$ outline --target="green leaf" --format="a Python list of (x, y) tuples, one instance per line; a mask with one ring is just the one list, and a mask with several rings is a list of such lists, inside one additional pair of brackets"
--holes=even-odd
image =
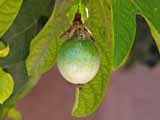
[[(16, 93), (26, 83), (28, 79), (27, 71), (26, 70), (25, 61), (27, 57), (29, 52), (29, 49), (30, 41), (39, 33), (40, 29), (44, 26), (39, 26), (39, 19), (40, 21), (42, 16), (46, 16), (46, 18), (50, 15), (49, 10), (54, 6), (50, 7), (50, 0), (25, 0), (22, 5), (22, 8), (19, 14), (15, 20), (15, 21), (11, 27), (2, 38), (3, 42), (9, 44), (10, 48), (11, 48), (10, 53), (8, 56), (2, 59), (0, 59), (0, 65), (7, 69), (12, 75), (14, 77), (15, 83), (15, 88), (14, 93)], [(28, 11), (32, 11), (33, 12), (28, 12)]]
[[(11, 50), (10, 55), (3, 59), (0, 59), (0, 64), (1, 66), (13, 64), (23, 60), (24, 62), (28, 55), (30, 42), (37, 34), (41, 28), (41, 26), (39, 26), (39, 20), (41, 20), (41, 17), (49, 17), (50, 13), (49, 14), (50, 10), (49, 4), (51, 3), (49, 1), (51, 0), (42, 0), (39, 2), (40, 0), (25, 0), (22, 5), (21, 11), (20, 12), (15, 20), (13, 24), (10, 28), (2, 38), (3, 42), (9, 44), (11, 48)], [(28, 12), (28, 11), (32, 11), (33, 12)], [(17, 46), (21, 46), (22, 47), (17, 47)]]
[(9, 45), (7, 45), (6, 48), (1, 49), (0, 52), (0, 57), (6, 57), (8, 54), (10, 50)]
[(4, 49), (5, 48), (5, 44), (1, 41), (0, 42), (0, 50)]
[[(111, 31), (109, 19), (111, 17), (106, 15), (110, 12), (109, 8), (104, 7), (109, 4), (105, 1), (96, 3), (98, 2), (93, 1), (93, 2), (89, 1), (88, 4), (90, 9), (90, 13), (94, 15), (88, 20), (88, 28), (89, 26), (94, 34), (96, 40), (97, 39), (96, 43), (99, 50), (102, 64), (100, 68), (100, 72), (97, 75), (93, 81), (83, 87), (80, 91), (78, 89), (77, 93), (77, 97), (75, 106), (73, 110), (73, 115), (78, 117), (79, 116), (84, 116), (90, 114), (97, 109), (97, 108), (101, 102), (104, 95), (104, 92), (108, 82), (112, 66), (112, 52)], [(63, 21), (67, 19), (65, 15), (66, 15), (66, 11), (70, 3), (67, 1), (62, 1), (61, 3), (57, 2), (55, 4), (55, 9), (53, 13), (53, 14), (44, 28), (38, 35), (35, 39), (32, 40), (31, 45), (29, 57), (27, 59), (27, 67), (28, 73), (32, 82), (39, 79), (32, 79), (32, 77), (41, 75), (42, 74), (50, 69), (54, 64), (56, 60), (56, 54), (57, 50), (62, 43), (64, 41), (60, 39), (59, 36), (66, 28), (66, 24), (68, 24), (67, 28), (68, 27), (69, 27), (68, 21)], [(60, 9), (59, 6), (60, 6), (63, 5), (64, 7)], [(95, 8), (99, 9), (95, 11), (94, 8)], [(104, 12), (100, 11), (104, 10)], [(86, 102), (91, 101), (88, 103)]]
[(0, 57), (6, 57), (8, 54), (10, 50), (9, 45), (5, 46), (3, 42), (1, 40), (0, 43)]
[(139, 14), (143, 16), (146, 20), (151, 30), (151, 32), (157, 44), (157, 46), (160, 52), (160, 13), (159, 15), (160, 11), (160, 4), (159, 6), (160, 1), (158, 0), (153, 0), (152, 2), (149, 0), (132, 0), (132, 3), (135, 5), (139, 12)]
[(14, 86), (14, 82), (12, 76), (9, 74), (3, 71), (1, 67), (0, 69), (0, 104), (3, 104), (9, 97), (12, 93), (13, 91)]
[[(28, 81), (29, 83), (26, 67), (26, 57), (28, 56), (29, 50), (30, 41), (36, 36), (43, 27), (47, 21), (50, 15), (54, 5), (54, 1), (48, 0), (25, 0), (22, 5), (22, 7), (12, 26), (10, 28), (5, 34), (2, 39), (3, 42), (8, 45), (9, 44), (11, 50), (8, 56), (4, 58), (0, 58), (0, 66), (6, 69), (13, 77), (15, 82), (15, 86), (14, 91), (11, 97), (2, 105), (0, 105), (0, 120), (3, 116), (5, 117), (6, 112), (2, 112), (8, 110), (4, 110), (13, 104), (15, 104), (16, 101), (20, 99), (21, 94), (25, 92)], [(28, 11), (33, 11), (31, 12)]]
[(112, 44), (111, 30), (112, 32), (111, 25), (111, 14), (110, 5), (111, 1), (109, 0), (99, 0), (101, 1), (93, 0), (89, 0), (86, 3), (89, 11), (90, 17), (88, 18), (87, 25), (90, 29), (91, 30), (96, 41), (95, 42), (99, 51), (100, 56), (101, 60), (101, 64), (99, 72), (93, 80), (87, 84), (83, 85), (80, 89), (78, 88), (77, 87), (76, 99), (74, 107), (72, 112), (73, 116), (79, 117), (83, 117), (89, 115), (95, 111), (96, 111), (103, 99), (105, 92), (107, 85), (108, 87), (109, 78), (112, 68), (112, 53), (113, 49)]
[[(7, 107), (6, 107), (2, 109), (0, 109), (0, 120), (4, 120), (6, 115), (8, 112), (11, 106)], [(3, 105), (4, 105), (4, 104), (3, 103)]]
[[(27, 59), (27, 67), (28, 73), (30, 77), (34, 76), (41, 75), (51, 69), (55, 63), (56, 59), (57, 49), (57, 47), (64, 41), (60, 39), (60, 37), (61, 33), (65, 30), (67, 23), (69, 26), (69, 23), (66, 17), (66, 12), (70, 3), (69, 1), (60, 1), (62, 2), (56, 1), (54, 11), (52, 14), (52, 15), (47, 23), (41, 32), (32, 40), (30, 48), (30, 53)], [(64, 7), (59, 7), (59, 6), (63, 6)]]
[(151, 22), (146, 18), (146, 20), (148, 24), (150, 27), (152, 35), (154, 38), (158, 48), (158, 49), (160, 53), (160, 34)]
[(3, 35), (8, 29), (11, 25), (15, 19), (20, 9), (22, 2), (22, 0), (1, 0), (0, 3), (0, 37), (4, 36)]
[[(86, 0), (82, 2), (84, 2), (86, 6), (82, 6), (82, 13), (86, 13), (84, 12), (86, 7), (88, 8), (90, 16), (85, 22), (92, 32), (101, 57), (101, 65), (100, 70), (96, 76), (92, 81), (85, 85), (81, 89), (77, 89), (76, 99), (74, 107), (72, 112), (74, 116), (79, 117), (85, 116), (90, 114), (95, 111), (100, 104), (103, 98), (105, 89), (108, 84), (109, 76), (111, 72), (112, 66), (112, 58), (114, 64), (114, 68), (121, 66), (127, 59), (129, 53), (132, 47), (134, 40), (136, 25), (136, 14), (142, 15), (147, 21), (150, 26), (152, 34), (155, 38), (158, 45), (159, 46), (160, 23), (158, 22), (160, 18), (159, 11), (158, 0), (153, 0), (151, 5), (149, 0), (122, 0), (124, 1), (116, 0), (100, 0), (102, 1), (94, 0)], [(10, 45), (11, 45), (11, 53), (6, 57), (0, 60), (0, 65), (6, 68), (13, 76), (16, 82), (16, 88), (14, 93), (19, 97), (24, 95), (30, 91), (32, 87), (36, 84), (40, 76), (52, 68), (56, 61), (56, 53), (60, 46), (64, 40), (59, 38), (60, 34), (69, 26), (69, 21), (72, 20), (74, 15), (77, 8), (73, 6), (73, 11), (72, 9), (68, 20), (66, 16), (69, 7), (71, 8), (73, 1), (57, 0), (54, 12), (45, 26), (39, 34), (32, 40), (30, 50), (30, 54), (28, 50), (30, 41), (39, 31), (37, 27), (37, 22), (41, 16), (48, 16), (46, 6), (46, 0), (41, 1), (39, 0), (25, 0), (23, 5), (27, 4), (26, 8), (21, 10), (20, 14), (17, 18), (10, 30), (6, 33), (2, 40)], [(114, 59), (112, 57), (112, 50), (113, 52), (112, 42), (114, 39)], [(27, 59), (27, 70), (26, 72), (25, 60), (29, 53), (29, 57)], [(0, 5), (2, 5), (1, 1)], [(43, 10), (43, 14), (41, 13)], [(27, 12), (32, 11), (34, 12)]]
[[(79, 116), (84, 116), (90, 114), (97, 109), (97, 108), (101, 102), (104, 95), (104, 92), (108, 82), (112, 66), (112, 52), (111, 31), (109, 19), (111, 17), (106, 15), (111, 13), (110, 12), (109, 8), (104, 7), (109, 4), (105, 2), (107, 1), (99, 2), (98, 3), (94, 1), (93, 2), (89, 1), (91, 2), (88, 2), (88, 8), (90, 8), (90, 13), (94, 15), (88, 19), (88, 28), (89, 26), (94, 34), (96, 40), (97, 39), (96, 43), (100, 53), (101, 60), (101, 64), (100, 71), (92, 82), (82, 87), (82, 89), (77, 91), (77, 97), (75, 106), (73, 110), (73, 115), (78, 117)], [(27, 68), (30, 78), (31, 76), (32, 81), (38, 79), (32, 79), (33, 76), (37, 76), (43, 74), (43, 73), (48, 71), (54, 64), (56, 60), (56, 53), (58, 48), (57, 47), (61, 45), (63, 41), (59, 37), (59, 36), (65, 29), (66, 25), (69, 21), (64, 21), (64, 19), (67, 20), (65, 14), (66, 16), (66, 11), (70, 3), (63, 1), (62, 3), (56, 2), (55, 5), (55, 10), (49, 21), (44, 28), (35, 39), (32, 40), (31, 45), (30, 52), (29, 56), (27, 60)], [(59, 9), (60, 5), (66, 6), (62, 8), (64, 9)], [(91, 101), (86, 105), (88, 106), (85, 106), (88, 101)], [(95, 6), (98, 10), (94, 10)], [(105, 11), (103, 12), (99, 12), (103, 10)]]
[(0, 6), (3, 2), (4, 3), (5, 0), (0, 0)]
[(71, 24), (72, 24), (74, 17), (78, 10), (81, 14), (82, 20), (84, 22), (88, 19), (89, 15), (88, 14), (88, 10), (81, 1), (82, 0), (75, 0), (73, 5), (72, 5), (67, 13), (67, 15), (69, 19)]
[(114, 69), (115, 69), (119, 67), (124, 64), (127, 59), (131, 49), (133, 45), (135, 35), (136, 25), (136, 14), (140, 15), (144, 17), (148, 23), (150, 27), (151, 31), (152, 34), (155, 39), (156, 42), (159, 50), (160, 50), (160, 14), (159, 16), (160, 11), (159, 0), (153, 0), (152, 2), (149, 0), (122, 0), (124, 1), (117, 0), (113, 0), (112, 8), (113, 22), (113, 32), (115, 44), (114, 45), (114, 67), (113, 65)]
[(13, 107), (9, 109), (8, 114), (7, 116), (9, 116), (7, 117), (13, 120), (22, 120), (22, 117), (20, 112), (14, 107)]
[(136, 10), (134, 6), (131, 1), (132, 0), (113, 0), (112, 7), (112, 11), (113, 21), (112, 26), (113, 24), (113, 38), (115, 42), (114, 43), (114, 54), (113, 65), (114, 69), (120, 66), (125, 63), (126, 59), (127, 61), (128, 56), (133, 44), (136, 30), (136, 17), (135, 10)]

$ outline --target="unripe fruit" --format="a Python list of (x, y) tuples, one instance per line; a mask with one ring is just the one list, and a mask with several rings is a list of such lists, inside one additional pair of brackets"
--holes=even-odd
[(88, 82), (93, 79), (93, 78), (96, 74), (98, 71), (100, 65), (100, 61), (97, 49), (96, 48), (96, 47), (92, 41), (82, 38), (81, 38), (74, 37), (64, 42), (64, 44), (63, 44), (58, 52), (58, 56), (57, 61), (58, 67), (60, 71), (60, 72), (65, 79), (71, 83), (76, 84), (84, 84)]

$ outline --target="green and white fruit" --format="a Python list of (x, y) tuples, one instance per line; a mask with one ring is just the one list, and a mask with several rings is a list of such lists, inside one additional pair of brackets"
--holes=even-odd
[(98, 71), (100, 64), (100, 59), (96, 47), (92, 41), (82, 38), (73, 37), (72, 39), (65, 41), (58, 52), (58, 56), (57, 61), (58, 67), (60, 71), (60, 72), (65, 79), (71, 83), (76, 84), (84, 84), (88, 82), (93, 79), (93, 78), (96, 74)]

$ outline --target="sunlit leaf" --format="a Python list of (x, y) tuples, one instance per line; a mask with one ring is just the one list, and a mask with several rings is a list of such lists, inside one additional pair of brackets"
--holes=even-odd
[[(11, 16), (7, 17), (11, 17), (10, 21), (3, 24), (2, 26), (0, 22), (0, 35), (2, 36), (6, 30), (8, 30), (2, 38), (3, 42), (10, 46), (10, 54), (4, 58), (0, 58), (0, 66), (6, 68), (13, 77), (15, 81), (15, 88), (13, 97), (11, 97), (10, 103), (15, 102), (19, 98), (23, 97), (27, 93), (36, 85), (42, 74), (50, 70), (56, 62), (57, 52), (64, 40), (59, 38), (60, 34), (70, 25), (78, 8), (82, 14), (82, 18), (86, 25), (91, 31), (95, 39), (95, 43), (98, 49), (100, 56), (101, 60), (101, 64), (100, 69), (98, 73), (92, 81), (87, 84), (82, 86), (81, 89), (77, 88), (76, 99), (74, 107), (72, 112), (73, 116), (80, 117), (87, 116), (96, 111), (98, 107), (102, 101), (105, 93), (105, 90), (108, 84), (109, 78), (112, 68), (115, 69), (119, 67), (124, 64), (127, 59), (134, 42), (135, 33), (136, 31), (136, 14), (140, 15), (144, 17), (150, 26), (151, 32), (156, 41), (157, 45), (160, 50), (160, 11), (159, 0), (152, 0), (152, 5), (150, 0), (82, 0), (83, 3), (84, 4), (80, 4), (81, 0), (56, 0), (55, 8), (51, 16), (48, 21), (48, 15), (50, 15), (48, 8), (50, 0), (46, 1), (47, 0), (25, 0), (22, 9), (16, 19), (9, 31), (8, 28), (12, 23), (15, 17)], [(41, 17), (47, 21), (47, 23), (44, 28), (40, 31), (44, 24), (39, 28), (38, 23)], [(8, 0), (0, 0), (0, 19), (4, 9), (1, 11), (3, 5), (9, 5), (2, 3), (7, 3)], [(0, 117), (4, 116), (4, 112), (7, 105), (6, 106), (0, 105)], [(19, 7), (13, 7), (17, 12)], [(7, 20), (4, 15), (0, 21), (3, 19)], [(19, 4), (15, 2), (16, 6)], [(89, 12), (89, 18), (87, 17)], [(113, 66), (111, 65), (113, 60)], [(21, 0), (14, 1), (17, 2)], [(34, 37), (32, 41), (30, 40)], [(4, 47), (2, 51), (6, 48)], [(11, 9), (13, 12), (15, 11)], [(36, 37), (33, 36), (37, 35)]]
[[(101, 66), (100, 71), (97, 75), (93, 81), (86, 85), (79, 91), (77, 91), (77, 95), (76, 104), (73, 110), (73, 115), (78, 117), (79, 116), (84, 116), (89, 114), (96, 110), (103, 98), (105, 89), (106, 88), (111, 70), (112, 60), (112, 52), (111, 31), (109, 19), (110, 17), (110, 12), (109, 8), (105, 8), (104, 4), (105, 5), (108, 5), (108, 3), (104, 1), (102, 2), (98, 2), (98, 5), (94, 0), (93, 2), (89, 1), (88, 3), (88, 7), (90, 11), (90, 12), (93, 16), (89, 18), (88, 22), (88, 27), (90, 27), (95, 37), (97, 46), (99, 50), (101, 59)], [(55, 10), (49, 21), (44, 28), (35, 39), (32, 40), (29, 56), (27, 60), (27, 67), (29, 75), (32, 79), (32, 76), (40, 75), (49, 70), (54, 64), (56, 60), (56, 56), (57, 48), (62, 42), (59, 38), (59, 36), (65, 29), (65, 27), (68, 22), (63, 20), (67, 20), (66, 17), (66, 11), (68, 7), (66, 6), (70, 3), (65, 1), (64, 1), (60, 2), (62, 3), (56, 2)], [(62, 5), (64, 5), (63, 10), (58, 7)], [(86, 106), (85, 102), (89, 102), (87, 107), (83, 105), (85, 104)], [(98, 13), (103, 10), (106, 12), (101, 12), (101, 14)], [(96, 11), (93, 9), (97, 7)], [(84, 106), (84, 107), (83, 109), (82, 106)], [(109, 15), (106, 14), (108, 13)], [(93, 92), (96, 91), (98, 92)]]
[(10, 28), (4, 35), (1, 39), (5, 44), (10, 46), (10, 51), (9, 55), (3, 58), (0, 58), (0, 66), (6, 69), (12, 76), (14, 78), (15, 84), (14, 90), (12, 96), (2, 105), (0, 105), (0, 119), (5, 117), (6, 111), (9, 109), (5, 109), (9, 107), (19, 99), (21, 95), (25, 90), (24, 89), (26, 85), (29, 80), (28, 79), (25, 62), (26, 58), (28, 55), (30, 42), (37, 34), (43, 27), (47, 21), (50, 15), (54, 5), (54, 0), (24, 0), (20, 11), (14, 22)]
[(0, 43), (0, 58), (6, 57), (9, 53), (10, 49), (9, 45), (5, 46), (5, 45), (1, 40)]
[(14, 86), (14, 82), (12, 76), (8, 73), (5, 72), (5, 70), (4, 72), (2, 68), (0, 68), (0, 104), (3, 104), (9, 97), (12, 93), (13, 91)]
[(22, 120), (22, 117), (20, 112), (14, 107), (13, 107), (10, 109), (9, 110), (7, 115), (8, 117), (9, 118), (13, 120)]
[(88, 18), (87, 25), (90, 29), (91, 30), (96, 41), (95, 42), (98, 48), (101, 61), (100, 69), (98, 73), (94, 79), (90, 82), (88, 84), (84, 85), (79, 89), (80, 88), (77, 88), (76, 99), (73, 110), (72, 112), (73, 116), (79, 117), (83, 117), (89, 115), (95, 111), (97, 110), (103, 99), (105, 92), (107, 85), (108, 87), (109, 78), (112, 68), (112, 50), (113, 50), (112, 46), (112, 42), (111, 31), (112, 31), (111, 26), (111, 18), (110, 1), (108, 0), (103, 0), (99, 1), (95, 0), (89, 0), (86, 3), (89, 11), (90, 17)]
[[(8, 43), (10, 47), (10, 54), (6, 57), (2, 59), (0, 59), (0, 65), (6, 68), (11, 73), (14, 78), (15, 82), (15, 88), (14, 93), (15, 93), (20, 90), (27, 81), (28, 79), (25, 63), (25, 60), (28, 55), (30, 42), (38, 33), (42, 28), (43, 27), (42, 23), (39, 23), (40, 20), (40, 22), (42, 16), (45, 15), (46, 20), (42, 21), (43, 23), (44, 25), (47, 20), (47, 16), (51, 15), (50, 14), (49, 12), (52, 7), (50, 6), (50, 8), (48, 7), (50, 4), (49, 0), (27, 0), (23, 2), (21, 10), (15, 21), (11, 27), (3, 37), (2, 39), (4, 43)], [(34, 11), (32, 12), (27, 12), (29, 11)]]
[[(40, 33), (32, 40), (30, 48), (30, 53), (27, 59), (27, 67), (28, 73), (30, 77), (37, 75), (40, 75), (46, 72), (52, 68), (55, 63), (56, 60), (57, 50), (58, 45), (62, 43), (62, 41), (60, 38), (61, 33), (65, 30), (67, 24), (69, 23), (66, 17), (66, 12), (68, 8), (68, 6), (70, 2), (65, 0), (60, 2), (58, 1), (56, 1), (54, 11), (48, 22)], [(59, 8), (61, 7), (58, 7), (63, 5), (65, 7)]]
[(6, 47), (0, 48), (0, 57), (6, 57), (9, 53), (10, 49), (8, 44)]
[(2, 35), (6, 32), (13, 22), (17, 15), (20, 9), (22, 2), (22, 0), (0, 0), (0, 37), (2, 37)]

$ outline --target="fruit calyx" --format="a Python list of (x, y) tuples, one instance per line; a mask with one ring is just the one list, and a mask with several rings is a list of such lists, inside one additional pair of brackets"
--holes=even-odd
[(61, 37), (65, 36), (69, 38), (73, 38), (71, 37), (75, 36), (79, 38), (86, 38), (90, 40), (94, 41), (94, 38), (93, 38), (91, 33), (89, 29), (83, 24), (81, 17), (81, 13), (77, 12), (75, 15), (74, 20), (73, 18), (73, 23), (67, 30), (62, 33)]

